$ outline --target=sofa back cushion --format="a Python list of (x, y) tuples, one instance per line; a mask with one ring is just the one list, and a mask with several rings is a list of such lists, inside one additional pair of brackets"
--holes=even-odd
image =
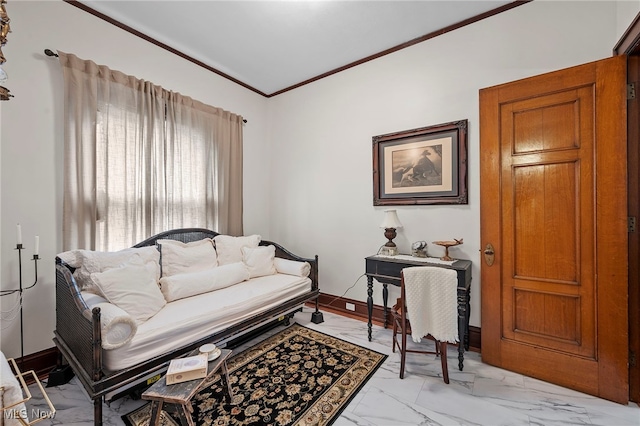
[(218, 260), (218, 264), (222, 265), (239, 262), (243, 261), (242, 247), (254, 248), (258, 247), (261, 239), (261, 235), (255, 235), (236, 237), (225, 235), (217, 235), (214, 239)]
[(166, 301), (168, 302), (224, 288), (249, 279), (249, 269), (241, 262), (237, 262), (201, 271), (177, 274), (170, 276), (165, 276), (160, 279), (160, 287)]
[(161, 275), (164, 277), (185, 273), (207, 270), (217, 266), (217, 255), (211, 237), (187, 243), (169, 239), (158, 240), (157, 243), (160, 249)]
[(138, 323), (142, 323), (154, 315), (165, 306), (166, 302), (157, 284), (156, 269), (157, 265), (152, 262), (141, 264), (134, 264), (130, 263), (124, 264), (119, 267), (91, 274), (92, 279), (106, 299), (111, 303), (117, 306), (133, 317)]
[(93, 293), (100, 294), (98, 289), (91, 276), (94, 273), (98, 273), (103, 272), (109, 269), (116, 268), (126, 262), (135, 261), (142, 264), (149, 262), (153, 262), (155, 266), (156, 283), (160, 277), (160, 254), (158, 250), (154, 245), (149, 247), (133, 248), (129, 248), (114, 252), (103, 252), (79, 249), (73, 250), (58, 254), (58, 257), (75, 269), (74, 276), (82, 291), (87, 291)]

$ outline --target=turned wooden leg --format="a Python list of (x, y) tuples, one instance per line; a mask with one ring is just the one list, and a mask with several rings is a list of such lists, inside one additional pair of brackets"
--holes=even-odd
[(382, 297), (383, 295), (383, 326), (386, 330), (388, 323), (388, 309), (387, 305), (388, 299), (388, 286), (387, 284), (383, 284)]
[(368, 320), (367, 324), (368, 330), (368, 341), (372, 341), (372, 324), (373, 302), (373, 278), (367, 275), (367, 304)]

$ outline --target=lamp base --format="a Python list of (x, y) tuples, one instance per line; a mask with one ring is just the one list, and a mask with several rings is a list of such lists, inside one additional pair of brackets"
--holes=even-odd
[(398, 248), (396, 246), (392, 247), (387, 246), (383, 246), (380, 250), (380, 253), (378, 254), (390, 256), (395, 256), (399, 254)]

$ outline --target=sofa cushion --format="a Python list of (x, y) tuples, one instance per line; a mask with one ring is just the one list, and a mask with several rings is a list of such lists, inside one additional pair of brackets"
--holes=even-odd
[(166, 302), (157, 284), (156, 266), (152, 261), (144, 264), (126, 264), (101, 272), (91, 274), (92, 279), (108, 301), (119, 307), (133, 317), (138, 323), (142, 323), (162, 309)]
[(303, 277), (308, 277), (312, 268), (308, 262), (303, 262), (280, 258), (275, 258), (274, 263), (277, 273), (279, 273)]
[(101, 309), (101, 344), (103, 349), (108, 350), (116, 349), (130, 342), (137, 331), (137, 323), (135, 319), (125, 311), (112, 303), (106, 302), (93, 306)]
[(242, 247), (243, 259), (243, 263), (247, 266), (251, 278), (275, 274), (276, 270), (274, 266), (275, 250), (275, 246), (271, 245), (267, 246), (261, 246), (253, 248), (247, 247)]
[(166, 239), (158, 240), (157, 243), (160, 248), (161, 273), (162, 277), (185, 273), (207, 270), (217, 266), (217, 257), (212, 238), (207, 238), (201, 240), (185, 243), (176, 240)]
[(114, 252), (103, 252), (87, 250), (73, 250), (58, 254), (59, 258), (72, 267), (76, 269), (73, 275), (81, 289), (81, 290), (95, 293), (98, 292), (95, 282), (91, 279), (91, 274), (96, 273), (103, 272), (109, 269), (118, 267), (122, 264), (130, 261), (135, 258), (141, 263), (154, 262), (156, 266), (156, 283), (160, 276), (160, 265), (159, 267), (160, 254), (158, 250), (154, 245), (149, 247), (133, 248), (129, 248)]
[(246, 247), (253, 248), (258, 247), (261, 237), (258, 235), (236, 237), (225, 235), (217, 235), (214, 240), (218, 258), (218, 264), (221, 265), (238, 262), (242, 262), (243, 258), (242, 247)]
[(82, 296), (90, 312), (96, 307), (100, 308), (101, 312), (100, 322), (101, 326), (101, 340), (102, 348), (106, 350), (111, 350), (116, 349), (130, 342), (137, 330), (137, 322), (132, 316), (103, 297), (94, 293), (86, 292), (82, 292)]
[(161, 278), (160, 283), (161, 291), (166, 301), (171, 302), (180, 299), (193, 296), (227, 287), (249, 279), (249, 270), (241, 261), (236, 263), (228, 264), (205, 270), (187, 273), (183, 273)]

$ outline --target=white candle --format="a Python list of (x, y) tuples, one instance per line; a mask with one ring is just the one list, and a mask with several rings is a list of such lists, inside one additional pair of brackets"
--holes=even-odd
[(19, 224), (17, 224), (17, 244), (22, 244), (22, 238), (21, 225)]
[(34, 255), (38, 255), (39, 253), (39, 236), (35, 236)]

